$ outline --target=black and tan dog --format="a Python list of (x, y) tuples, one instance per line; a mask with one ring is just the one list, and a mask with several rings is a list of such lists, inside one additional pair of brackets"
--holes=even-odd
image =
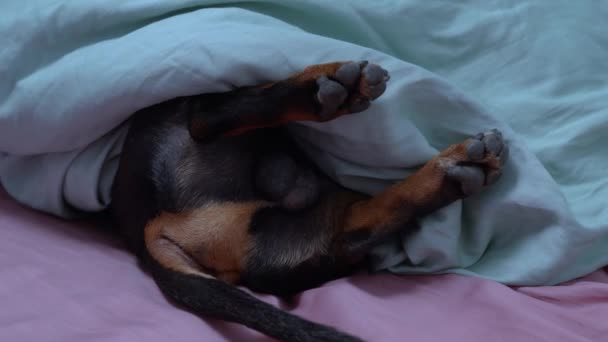
[(345, 189), (320, 172), (279, 126), (294, 121), (327, 121), (343, 115), (363, 111), (385, 91), (388, 73), (377, 65), (364, 62), (340, 62), (312, 66), (286, 80), (254, 87), (241, 88), (228, 92), (177, 98), (142, 110), (134, 115), (114, 185), (111, 211), (130, 245), (148, 268), (158, 285), (168, 297), (196, 313), (240, 323), (283, 341), (358, 341), (329, 327), (301, 319), (263, 302), (235, 287), (240, 284), (259, 292), (289, 295), (350, 273), (361, 265), (368, 250), (397, 230), (407, 229), (418, 218), (492, 184), (500, 175), (507, 153), (501, 133), (495, 130), (483, 133), (450, 147), (428, 162), (416, 173), (373, 198)]

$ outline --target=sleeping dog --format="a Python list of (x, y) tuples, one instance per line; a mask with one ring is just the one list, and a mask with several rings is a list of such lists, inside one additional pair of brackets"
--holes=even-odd
[(498, 180), (508, 152), (500, 131), (491, 130), (451, 146), (429, 161), (414, 174), (373, 197), (346, 189), (319, 171), (280, 126), (297, 121), (325, 121), (364, 110), (384, 92), (390, 75), (380, 66), (364, 62), (338, 62), (312, 66), (283, 81), (224, 92), (176, 98), (144, 109), (134, 114), (113, 186), (111, 211), (129, 245), (139, 257), (166, 296), (192, 312), (243, 324), (282, 341), (360, 341), (330, 327), (305, 320), (259, 300), (236, 286), (241, 285), (255, 291), (287, 296), (349, 274), (361, 266), (369, 249), (396, 232), (412, 226), (416, 219), (478, 191)]

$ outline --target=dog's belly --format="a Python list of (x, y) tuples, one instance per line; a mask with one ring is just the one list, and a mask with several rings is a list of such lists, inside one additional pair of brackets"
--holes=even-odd
[(163, 169), (171, 179), (167, 179), (156, 175), (155, 180), (164, 183), (157, 186), (158, 196), (170, 196), (163, 201), (160, 210), (179, 211), (200, 207), (209, 202), (234, 202), (261, 199), (254, 185), (254, 179), (257, 156), (264, 143), (259, 137), (247, 134), (247, 136), (219, 139), (211, 143), (199, 144), (191, 140), (186, 136), (165, 160), (158, 160), (159, 169)]

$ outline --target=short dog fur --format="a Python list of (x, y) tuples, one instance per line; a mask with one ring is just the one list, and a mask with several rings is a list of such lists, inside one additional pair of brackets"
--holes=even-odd
[(236, 286), (242, 285), (256, 291), (286, 296), (348, 274), (360, 267), (368, 250), (395, 231), (409, 229), (416, 219), (480, 190), (499, 178), (508, 150), (499, 131), (491, 130), (451, 146), (428, 162), (417, 172), (373, 198), (344, 188), (319, 171), (280, 126), (295, 121), (327, 121), (344, 115), (363, 111), (384, 92), (390, 75), (380, 66), (364, 62), (337, 62), (308, 67), (302, 72), (282, 81), (225, 92), (176, 98), (141, 110), (133, 116), (113, 187), (111, 212), (130, 246), (146, 266), (162, 291), (175, 302), (196, 313), (240, 323), (282, 341), (360, 341), (330, 327), (305, 320), (260, 301)]

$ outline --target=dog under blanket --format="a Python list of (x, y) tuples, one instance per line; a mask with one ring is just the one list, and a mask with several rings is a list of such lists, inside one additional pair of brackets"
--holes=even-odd
[(0, 31), (0, 180), (9, 193), (24, 204), (64, 217), (103, 210), (110, 201), (109, 192), (131, 112), (176, 96), (227, 90), (234, 87), (281, 79), (310, 64), (346, 59), (375, 60), (391, 72), (391, 86), (372, 110), (324, 124), (296, 124), (291, 128), (302, 146), (326, 173), (345, 186), (373, 195), (405, 176), (449, 144), (493, 126), (502, 130), (511, 146), (511, 155), (518, 163), (508, 163), (501, 183), (483, 194), (453, 204), (420, 222), (424, 229), (410, 236), (397, 238), (375, 251), (376, 268), (399, 273), (426, 273), (449, 272), (479, 276), (517, 285), (553, 284), (577, 277), (608, 263), (607, 155), (608, 95), (608, 37), (600, 30), (608, 12), (608, 5), (565, 1), (508, 3), (479, 1), (430, 3), (426, 1), (311, 1), (303, 2), (255, 1), (243, 2), (194, 0), (156, 1), (95, 1), (39, 0), (34, 2), (2, 1)]

